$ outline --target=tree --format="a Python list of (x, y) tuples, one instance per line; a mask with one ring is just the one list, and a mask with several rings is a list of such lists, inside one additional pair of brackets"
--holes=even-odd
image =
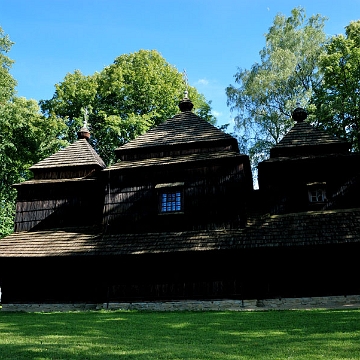
[[(165, 60), (157, 51), (141, 50), (135, 53), (122, 55), (115, 59), (114, 63), (104, 68), (101, 72), (87, 77), (77, 70), (72, 74), (67, 74), (63, 82), (57, 84), (54, 96), (49, 100), (43, 100), (39, 103), (43, 112), (46, 116), (53, 116), (65, 119), (69, 129), (67, 136), (68, 141), (74, 141), (75, 135), (84, 122), (84, 114), (87, 114), (90, 130), (92, 135), (90, 140), (95, 148), (106, 163), (110, 164), (115, 161), (114, 149), (125, 143), (176, 114), (178, 110), (178, 102), (182, 99), (185, 86), (182, 74)], [(215, 119), (211, 114), (210, 104), (205, 99), (195, 88), (189, 86), (189, 95), (199, 116), (214, 123)]]
[(58, 150), (62, 143), (59, 139), (60, 134), (64, 131), (65, 124), (60, 122), (56, 119), (47, 119), (41, 115), (39, 106), (35, 100), (29, 100), (15, 96), (15, 90), (16, 82), (9, 72), (12, 62), (5, 54), (10, 50), (12, 43), (0, 27), (0, 161), (1, 165), (0, 170), (0, 238), (12, 232), (14, 226), (15, 204), (16, 193), (12, 186), (14, 184), (29, 179), (31, 175), (28, 169), (34, 163)]
[(1, 165), (0, 170), (0, 238), (6, 235), (12, 231), (15, 206), (14, 205), (14, 200), (15, 194), (9, 185), (8, 172), (9, 165), (8, 164), (9, 157), (5, 154), (4, 150), (6, 138), (2, 124), (7, 124), (4, 116), (9, 100), (13, 95), (15, 91), (16, 82), (11, 75), (9, 71), (13, 62), (6, 54), (8, 53), (13, 43), (10, 40), (1, 27), (0, 28), (0, 161)]
[(16, 82), (11, 75), (9, 71), (13, 62), (6, 54), (10, 51), (11, 47), (13, 44), (9, 38), (9, 36), (5, 34), (2, 28), (0, 26), (0, 105), (2, 105), (9, 99), (12, 97), (15, 91)]
[(315, 89), (313, 100), (316, 118), (319, 125), (331, 133), (351, 142), (353, 150), (360, 150), (359, 142), (360, 120), (360, 20), (350, 23), (345, 29), (345, 36), (341, 34), (333, 37), (325, 47), (325, 51), (320, 58), (319, 65), (320, 69), (323, 74), (323, 82)]
[(323, 28), (326, 19), (319, 15), (313, 15), (307, 21), (305, 11), (302, 7), (292, 9), (290, 18), (280, 14), (276, 15), (273, 24), (265, 36), (266, 44), (260, 53), (261, 62), (253, 64), (250, 70), (239, 70), (235, 75), (235, 81), (239, 87), (231, 85), (226, 89), (228, 105), (235, 114), (235, 128), (238, 133), (241, 150), (249, 154), (254, 167), (260, 161), (268, 156), (269, 150), (273, 145), (278, 143), (293, 124), (291, 117), (292, 111), (298, 106), (308, 107), (315, 87), (321, 82), (321, 75), (318, 70), (318, 59), (322, 52), (326, 38)]
[(65, 129), (65, 124), (60, 122), (56, 119), (46, 119), (41, 115), (39, 106), (35, 100), (28, 100), (24, 98), (14, 97), (0, 107), (0, 160), (1, 164), (0, 171), (0, 237), (12, 232), (15, 210), (15, 203), (16, 193), (12, 186), (14, 183), (18, 183), (31, 178), (32, 174), (29, 170), (29, 167), (43, 158), (50, 155), (59, 149), (63, 143), (59, 139), (59, 135)]

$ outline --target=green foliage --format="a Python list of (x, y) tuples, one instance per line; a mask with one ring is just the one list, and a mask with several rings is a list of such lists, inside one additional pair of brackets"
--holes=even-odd
[[(141, 50), (135, 53), (122, 55), (115, 59), (114, 63), (106, 67), (102, 71), (91, 76), (82, 75), (78, 70), (71, 74), (67, 74), (63, 82), (57, 84), (54, 96), (49, 100), (40, 101), (42, 112), (47, 116), (53, 116), (65, 119), (68, 126), (67, 140), (71, 142), (75, 140), (75, 135), (82, 125), (84, 117), (84, 109), (87, 109), (92, 144), (107, 164), (115, 162), (114, 149), (122, 145), (174, 115), (178, 112), (178, 103), (183, 98), (184, 85), (183, 76), (156, 51)], [(210, 104), (205, 99), (195, 88), (189, 87), (189, 94), (198, 115), (212, 122), (216, 122), (211, 113)]]
[(360, 310), (305, 310), (301, 311), (220, 312), (135, 312), (117, 311), (54, 313), (12, 313), (0, 312), (0, 359), (120, 359), (205, 359), (220, 360), (229, 359), (244, 360), (265, 359), (269, 360), (282, 359), (305, 359), (309, 360), (322, 359), (332, 360), (345, 359), (359, 359)]
[(40, 101), (41, 110), (47, 118), (53, 118), (62, 119), (67, 126), (66, 130), (63, 135), (70, 143), (75, 141), (77, 132), (83, 125), (84, 108), (88, 106), (89, 112), (94, 103), (97, 92), (97, 85), (96, 78), (98, 74), (91, 76), (84, 76), (78, 69), (72, 74), (67, 74), (65, 77), (63, 82), (55, 85), (56, 90), (52, 100), (44, 100)]
[(320, 126), (331, 133), (351, 142), (354, 150), (360, 150), (359, 143), (360, 119), (360, 20), (349, 23), (346, 29), (346, 36), (342, 35), (333, 36), (325, 48), (325, 52), (320, 58), (320, 69), (324, 75), (323, 82), (315, 90), (313, 102), (317, 119)]
[(6, 54), (10, 51), (11, 47), (13, 44), (8, 37), (0, 26), (0, 105), (3, 104), (14, 94), (16, 83), (15, 79), (10, 75), (9, 71), (13, 62)]
[(63, 142), (59, 140), (60, 134), (65, 130), (65, 124), (53, 118), (46, 118), (41, 115), (39, 105), (33, 100), (28, 100), (24, 98), (19, 98), (15, 96), (15, 90), (16, 82), (9, 72), (11, 66), (13, 61), (8, 58), (6, 54), (10, 50), (12, 43), (0, 27), (0, 161), (1, 165), (0, 170), (0, 238), (12, 232), (15, 209), (15, 203), (16, 193), (11, 185), (25, 180), (31, 176), (28, 169), (34, 163), (58, 150)]
[(1, 238), (12, 233), (14, 228), (15, 206), (15, 202), (16, 194), (14, 190), (10, 189), (5, 189), (7, 190), (4, 194), (2, 189), (0, 196), (0, 238)]
[(260, 53), (261, 62), (253, 64), (250, 70), (239, 70), (235, 75), (235, 81), (239, 87), (231, 85), (226, 89), (228, 104), (236, 114), (235, 118), (236, 128), (238, 132), (240, 146), (243, 151), (250, 154), (253, 165), (267, 157), (270, 147), (279, 142), (293, 124), (291, 113), (298, 106), (306, 107), (312, 96), (313, 88), (318, 86), (321, 80), (317, 60), (322, 52), (326, 37), (323, 29), (325, 18), (315, 14), (306, 20), (305, 10), (300, 7), (292, 9), (290, 18), (280, 14), (275, 17), (273, 24), (265, 36), (266, 44)]
[(29, 167), (43, 158), (50, 155), (59, 149), (63, 142), (58, 139), (59, 135), (64, 129), (65, 125), (54, 119), (46, 119), (40, 114), (40, 110), (36, 101), (23, 98), (11, 97), (13, 98), (0, 107), (0, 161), (2, 165), (0, 169), (0, 238), (13, 231), (13, 224), (16, 194), (11, 185), (31, 178)]

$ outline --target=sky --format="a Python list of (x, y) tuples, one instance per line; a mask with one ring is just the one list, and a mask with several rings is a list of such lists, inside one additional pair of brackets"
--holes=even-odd
[(272, 24), (275, 16), (280, 13), (290, 17), (292, 8), (300, 6), (304, 8), (308, 17), (314, 14), (320, 14), (327, 17), (325, 31), (328, 35), (343, 34), (345, 28), (351, 21), (360, 19), (360, 0), (181, 0), (0, 0), (0, 26), (14, 43), (8, 56), (15, 61), (11, 72), (18, 83), (16, 95), (39, 101), (49, 99), (54, 95), (55, 84), (63, 81), (66, 74), (79, 70), (85, 75), (91, 75), (109, 65), (120, 55), (132, 53), (141, 49), (156, 50), (172, 65), (181, 72), (186, 71), (189, 84), (196, 87), (207, 99), (212, 101), (212, 112), (217, 118), (217, 125), (231, 123), (234, 116), (227, 105), (225, 90), (230, 84), (235, 85), (234, 76), (239, 69), (250, 69), (252, 65), (260, 60), (259, 52), (265, 45), (265, 35)]

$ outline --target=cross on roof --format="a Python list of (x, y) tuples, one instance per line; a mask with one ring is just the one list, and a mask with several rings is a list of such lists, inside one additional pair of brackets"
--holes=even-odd
[(186, 100), (188, 97), (188, 77), (185, 69), (184, 68), (182, 75), (183, 75), (183, 79), (185, 84), (185, 88), (184, 97)]
[(84, 107), (86, 108), (83, 108), (84, 124), (84, 128), (87, 128), (88, 120), (89, 110), (88, 112), (88, 107)]

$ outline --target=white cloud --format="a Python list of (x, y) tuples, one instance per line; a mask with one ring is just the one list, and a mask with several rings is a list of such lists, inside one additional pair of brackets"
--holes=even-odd
[(212, 110), (212, 115), (216, 116), (214, 117), (218, 117), (222, 116), (222, 113), (214, 110)]
[(210, 82), (206, 79), (200, 79), (195, 83), (198, 85), (208, 85), (209, 83)]

